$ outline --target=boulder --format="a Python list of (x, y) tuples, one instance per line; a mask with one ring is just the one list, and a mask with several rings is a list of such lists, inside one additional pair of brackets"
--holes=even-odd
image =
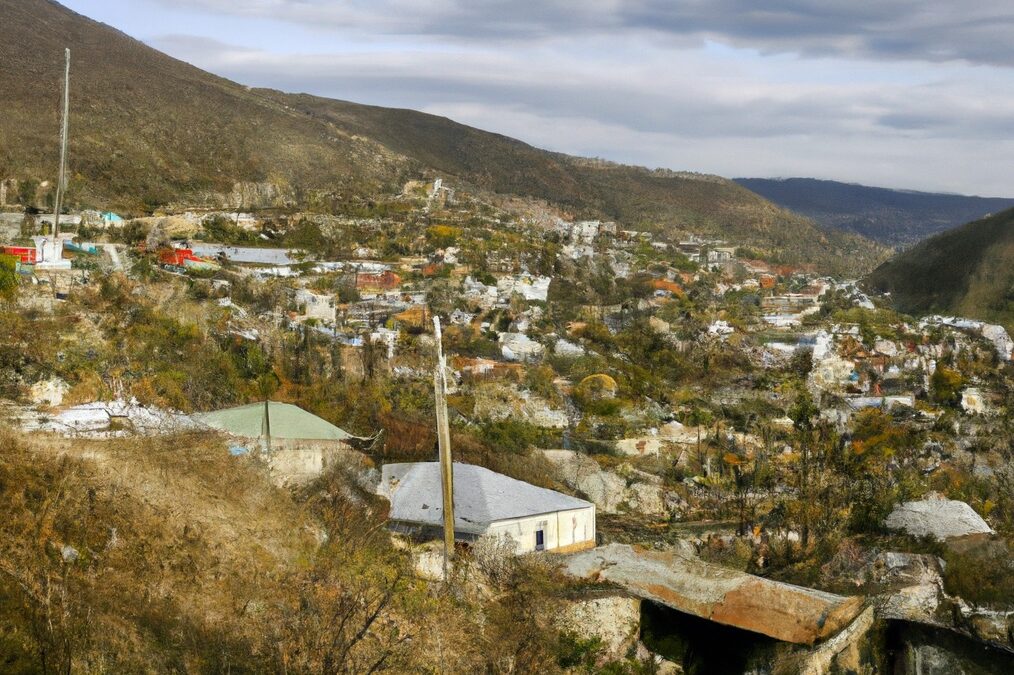
[(914, 536), (931, 536), (940, 540), (976, 534), (991, 534), (993, 529), (966, 503), (955, 500), (950, 500), (936, 494), (931, 494), (926, 499), (898, 504), (886, 519), (886, 525), (889, 529), (903, 531)]

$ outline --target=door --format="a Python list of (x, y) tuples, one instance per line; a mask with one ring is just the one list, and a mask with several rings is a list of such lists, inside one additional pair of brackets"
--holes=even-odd
[(535, 531), (535, 541), (536, 539), (535, 548), (536, 551), (540, 551), (545, 550), (544, 535), (544, 530), (540, 530)]

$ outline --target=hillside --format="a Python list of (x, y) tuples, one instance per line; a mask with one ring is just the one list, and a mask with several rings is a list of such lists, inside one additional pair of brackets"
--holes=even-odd
[(881, 292), (890, 292), (897, 307), (911, 313), (946, 312), (1001, 323), (1014, 328), (1014, 208), (993, 216), (976, 221), (926, 240), (879, 267), (866, 280), (868, 287)]
[(345, 200), (396, 191), (405, 180), (436, 171), (481, 189), (547, 200), (579, 216), (612, 218), (629, 227), (690, 230), (746, 243), (788, 262), (815, 262), (835, 271), (867, 270), (882, 252), (865, 239), (825, 231), (727, 180), (715, 177), (656, 171), (564, 156), (428, 114), (249, 88), (215, 76), (167, 56), (107, 26), (83, 17), (49, 0), (0, 0), (0, 57), (4, 64), (0, 77), (0, 177), (19, 180), (18, 192), (32, 195), (36, 184), (51, 178), (57, 158), (57, 106), (63, 47), (72, 49), (71, 184), (69, 198), (71, 206), (107, 206), (138, 213), (171, 204), (220, 204), (246, 208), (285, 203), (304, 207), (339, 208)]
[(822, 226), (856, 233), (887, 245), (898, 247), (909, 246), (929, 236), (1014, 206), (1014, 199), (981, 197), (896, 190), (806, 178), (773, 179), (739, 178), (736, 182), (783, 207), (813, 219)]

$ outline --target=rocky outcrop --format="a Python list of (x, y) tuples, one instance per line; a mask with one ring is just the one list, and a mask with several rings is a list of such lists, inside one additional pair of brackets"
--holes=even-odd
[(820, 675), (839, 672), (861, 672), (863, 656), (861, 649), (875, 623), (874, 607), (867, 607), (855, 620), (839, 633), (814, 649), (804, 660), (799, 669), (800, 675)]
[(932, 494), (922, 501), (905, 502), (897, 505), (886, 520), (886, 525), (889, 529), (903, 531), (916, 537), (929, 536), (942, 540), (975, 534), (991, 534), (993, 529), (966, 503), (955, 500), (950, 500), (936, 494)]
[(618, 658), (623, 656), (629, 647), (635, 643), (639, 635), (640, 619), (640, 599), (629, 595), (610, 595), (601, 597), (576, 600), (569, 603), (558, 619), (558, 625), (562, 630), (569, 631), (585, 639), (596, 637), (601, 638), (606, 654), (612, 658)]
[(663, 516), (669, 513), (666, 501), (666, 493), (655, 477), (631, 471), (629, 480), (613, 472), (603, 470), (594, 459), (581, 453), (567, 450), (544, 450), (544, 454), (555, 467), (559, 478), (570, 487), (583, 493), (587, 499), (593, 502), (601, 513), (611, 514), (623, 511), (632, 511), (651, 516)]
[(54, 378), (38, 382), (32, 385), (30, 389), (30, 398), (33, 404), (44, 406), (60, 406), (63, 402), (64, 397), (70, 391), (70, 386), (63, 380), (59, 378)]
[(856, 619), (865, 606), (862, 597), (846, 597), (776, 582), (711, 564), (685, 552), (657, 552), (616, 543), (571, 556), (562, 564), (564, 573), (574, 578), (611, 582), (638, 596), (711, 621), (763, 634), (779, 640), (800, 644), (814, 644), (834, 636)]

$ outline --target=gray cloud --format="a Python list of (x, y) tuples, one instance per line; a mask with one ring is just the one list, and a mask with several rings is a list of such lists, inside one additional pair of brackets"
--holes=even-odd
[(932, 61), (963, 60), (974, 63), (1014, 66), (1014, 41), (1009, 40), (1014, 23), (1014, 8), (1008, 0), (776, 0), (585, 0), (579, 3), (572, 0), (352, 0), (337, 2), (331, 0), (171, 0), (174, 6), (185, 5), (221, 13), (282, 20), (322, 29), (419, 36), (472, 43), (494, 40), (540, 42), (564, 37), (603, 40), (606, 49), (611, 35), (638, 33), (651, 40), (678, 42), (711, 40), (770, 53)]
[[(727, 175), (813, 175), (904, 187), (1004, 194), (1011, 190), (1003, 176), (1014, 174), (1014, 115), (1014, 87), (995, 86), (999, 81), (1014, 85), (1014, 74), (1002, 69), (925, 65), (904, 75), (855, 72), (852, 62), (792, 62), (772, 77), (763, 64), (718, 62), (697, 50), (638, 45), (636, 60), (607, 54), (597, 57), (564, 49), (477, 49), (462, 51), (404, 48), (316, 55), (280, 54), (226, 45), (213, 40), (169, 36), (155, 45), (209, 70), (249, 84), (377, 104), (420, 109), (507, 134), (549, 149), (649, 165), (710, 171)], [(617, 40), (613, 50), (622, 53), (630, 47)]]

